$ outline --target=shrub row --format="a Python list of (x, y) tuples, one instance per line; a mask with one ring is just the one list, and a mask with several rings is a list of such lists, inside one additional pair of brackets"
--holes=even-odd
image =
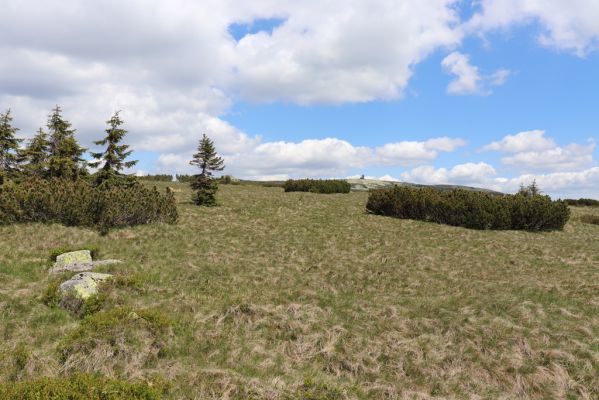
[(109, 228), (121, 227), (158, 222), (175, 223), (178, 217), (174, 195), (168, 187), (165, 194), (160, 194), (156, 188), (149, 189), (140, 184), (94, 187), (82, 180), (73, 181), (57, 179), (46, 180), (31, 178), (14, 185), (3, 185), (0, 189), (0, 224), (9, 224), (19, 222), (55, 222), (70, 226), (80, 226), (95, 227), (106, 233)]
[(579, 198), (581, 199), (566, 199), (564, 200), (568, 205), (573, 206), (595, 206), (593, 207), (599, 206), (599, 200), (583, 198)]
[(458, 189), (443, 192), (429, 188), (420, 189), (400, 186), (386, 189), (378, 189), (370, 191), (366, 208), (371, 213), (401, 218), (427, 221), (475, 229), (508, 229), (538, 231), (543, 230), (563, 229), (569, 218), (570, 212), (567, 204), (563, 201), (553, 201), (547, 196), (540, 195), (528, 196), (523, 194), (509, 195), (493, 195), (486, 193), (469, 191)]
[(349, 193), (351, 188), (351, 184), (344, 180), (322, 180), (304, 179), (294, 180), (290, 179), (285, 182), (283, 186), (285, 192), (302, 192), (325, 193)]
[(146, 181), (153, 181), (170, 182), (173, 180), (173, 176), (170, 174), (158, 174), (156, 175), (147, 175), (135, 177), (139, 180)]

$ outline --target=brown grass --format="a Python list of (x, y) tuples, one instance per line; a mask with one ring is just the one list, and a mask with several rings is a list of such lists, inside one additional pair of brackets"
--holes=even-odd
[[(258, 398), (277, 399), (300, 398), (381, 399), (404, 398), (569, 398), (596, 399), (599, 390), (599, 227), (580, 222), (580, 214), (598, 211), (572, 208), (573, 217), (563, 232), (542, 233), (479, 231), (369, 215), (363, 212), (367, 194), (330, 195), (283, 193), (282, 189), (245, 185), (221, 185), (216, 208), (199, 208), (189, 202), (190, 193), (184, 185), (175, 184), (181, 218), (177, 226), (158, 225), (116, 230), (105, 238), (90, 230), (50, 225), (21, 225), (0, 228), (0, 381), (62, 375), (78, 371), (99, 371), (115, 377), (151, 381), (159, 376), (171, 383), (170, 398)], [(43, 305), (38, 299), (52, 278), (46, 274), (48, 250), (57, 246), (98, 245), (103, 257), (122, 259), (126, 263), (104, 269), (122, 277), (106, 299), (105, 310), (157, 308), (172, 319), (171, 335), (160, 355), (148, 344), (152, 334), (127, 327), (108, 331), (95, 348), (74, 348), (68, 362), (59, 358), (60, 340), (76, 331), (82, 322), (66, 312)], [(26, 360), (15, 360), (15, 348), (26, 348)], [(128, 351), (116, 355), (110, 342)]]

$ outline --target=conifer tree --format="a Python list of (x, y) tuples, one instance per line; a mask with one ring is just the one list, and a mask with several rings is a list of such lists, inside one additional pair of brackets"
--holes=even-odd
[(194, 196), (194, 202), (198, 205), (212, 206), (216, 205), (215, 195), (218, 188), (217, 182), (212, 176), (212, 171), (221, 171), (225, 168), (223, 159), (217, 155), (213, 142), (204, 134), (198, 145), (198, 152), (194, 154), (190, 164), (198, 166), (202, 173), (195, 175), (190, 185), (192, 189), (196, 192)]
[(19, 128), (12, 127), (12, 119), (10, 108), (4, 113), (0, 115), (0, 185), (4, 183), (5, 178), (10, 176), (18, 170), (18, 157), (17, 155), (19, 144), (22, 140), (14, 137)]
[(79, 145), (74, 136), (76, 131), (71, 128), (71, 124), (61, 116), (61, 107), (56, 106), (50, 115), (47, 126), (49, 130), (49, 144), (48, 175), (51, 177), (63, 178), (75, 180), (87, 174), (85, 164), (85, 160), (81, 157), (86, 150)]
[(39, 177), (45, 177), (47, 174), (49, 143), (47, 134), (40, 127), (36, 135), (30, 140), (25, 148), (19, 152), (19, 161), (23, 164), (23, 168), (26, 174)]
[(118, 178), (132, 178), (121, 173), (123, 169), (133, 167), (137, 162), (137, 160), (126, 161), (132, 152), (128, 145), (120, 144), (127, 132), (126, 130), (120, 127), (124, 122), (119, 115), (120, 111), (116, 111), (110, 120), (106, 121), (109, 127), (106, 131), (107, 135), (104, 139), (93, 142), (99, 146), (107, 146), (103, 152), (91, 153), (93, 158), (98, 160), (88, 164), (94, 168), (99, 167), (102, 162), (105, 163), (96, 174), (95, 180), (97, 185), (101, 184), (108, 181), (113, 181)]

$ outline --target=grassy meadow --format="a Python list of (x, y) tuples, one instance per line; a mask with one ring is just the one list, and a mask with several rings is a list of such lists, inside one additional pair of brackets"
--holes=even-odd
[[(205, 208), (193, 206), (189, 189), (184, 184), (170, 183), (179, 202), (180, 222), (176, 225), (149, 225), (111, 231), (106, 237), (88, 229), (39, 224), (26, 224), (0, 227), (0, 382), (98, 372), (107, 377), (165, 386), (165, 399), (387, 399), (468, 398), (599, 399), (599, 226), (581, 222), (583, 215), (599, 215), (599, 208), (572, 208), (572, 217), (563, 232), (479, 231), (366, 214), (367, 193), (324, 195), (308, 193), (284, 193), (281, 188), (252, 185), (221, 185), (218, 195), (219, 207)], [(124, 263), (97, 270), (117, 275), (99, 312), (82, 320), (59, 308), (47, 306), (40, 301), (47, 287), (58, 279), (47, 274), (49, 250), (56, 247), (98, 245), (101, 258), (120, 258)]]

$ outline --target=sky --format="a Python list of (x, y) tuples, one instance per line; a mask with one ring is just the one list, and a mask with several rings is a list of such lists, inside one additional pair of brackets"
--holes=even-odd
[(107, 119), (119, 109), (129, 132), (126, 138), (139, 162), (131, 173), (196, 173), (189, 162), (203, 133), (210, 137), (225, 160), (225, 173), (244, 179), (275, 180), (304, 177), (321, 178), (369, 177), (428, 184), (456, 184), (483, 187), (510, 193), (535, 179), (542, 190), (553, 197), (599, 197), (599, 0), (191, 0), (63, 0), (57, 1), (3, 0), (0, 22), (0, 110), (11, 109), (20, 137), (29, 138), (46, 122), (51, 109), (58, 104), (77, 132), (79, 142), (94, 151), (93, 141), (103, 138)]

